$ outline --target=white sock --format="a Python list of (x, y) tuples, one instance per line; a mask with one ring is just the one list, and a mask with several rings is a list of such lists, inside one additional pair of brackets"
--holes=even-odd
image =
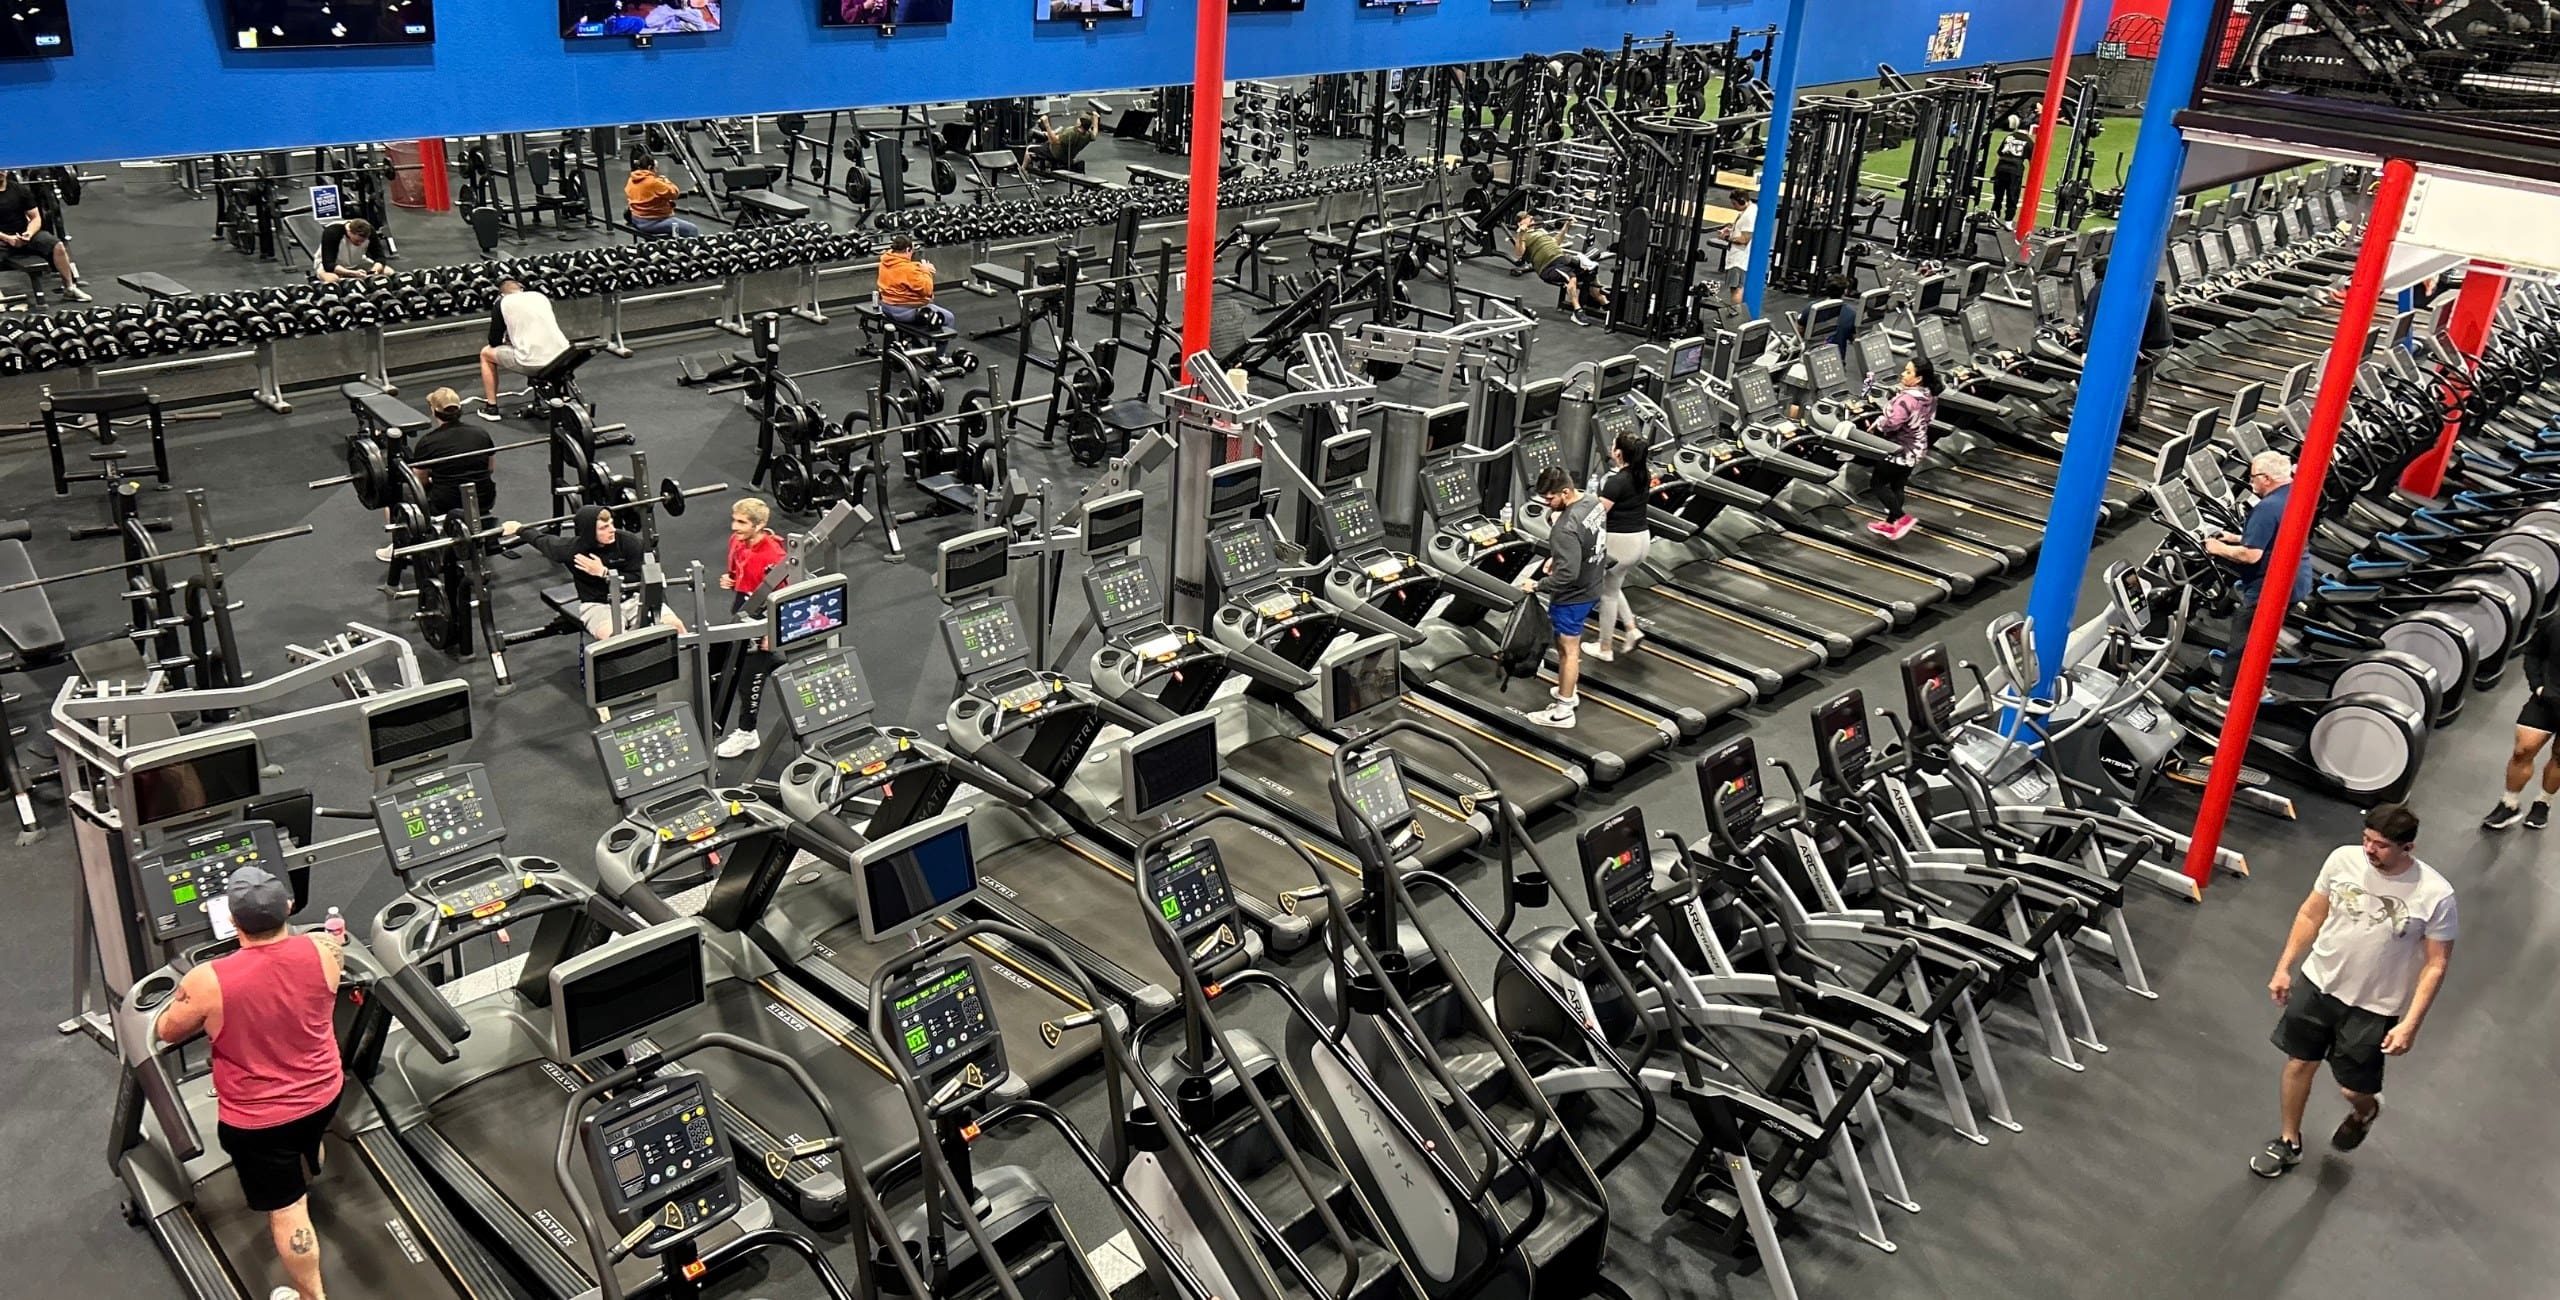
[(2500, 807), (2511, 811), (2519, 806), (2519, 794), (2515, 792), (2510, 792), (2502, 795)]

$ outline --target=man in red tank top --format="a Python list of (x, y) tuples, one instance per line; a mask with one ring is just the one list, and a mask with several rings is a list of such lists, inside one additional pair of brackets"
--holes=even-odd
[(333, 1018), (342, 965), (338, 944), (323, 934), (292, 934), (287, 923), (295, 903), (286, 883), (254, 865), (232, 871), (224, 893), (230, 917), (239, 932), (239, 951), (189, 969), (156, 1025), (161, 1041), (175, 1045), (201, 1032), (210, 1039), (220, 1145), (231, 1158), (250, 1208), (268, 1214), (272, 1238), (292, 1287), (275, 1287), (268, 1300), (325, 1300), (317, 1241), (306, 1200), (310, 1181), (319, 1171), (322, 1141), (338, 1107), (343, 1074)]

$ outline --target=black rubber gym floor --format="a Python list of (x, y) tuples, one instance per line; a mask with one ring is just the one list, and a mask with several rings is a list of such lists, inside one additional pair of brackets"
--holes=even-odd
[[(2352, 1159), (2323, 1153), (2335, 1094), (2315, 1095), (2310, 1158), (2282, 1183), (2254, 1179), (2243, 1162), (2272, 1133), (2276, 1069), (2264, 983), (2291, 913), (2328, 848), (2353, 840), (2356, 810), (2312, 796), (2298, 825), (2238, 820), (2230, 840), (2252, 856), (2253, 877), (2219, 879), (2200, 907), (2137, 890), (2131, 918), (2160, 1000), (2146, 1004), (2092, 974), (2086, 990), (2110, 1050), (2074, 1076), (2043, 1060), (2025, 1010), (2004, 1005), (1989, 1019), (2024, 1131), (1975, 1149), (1896, 1105), (1886, 1109), (1921, 1215), (1885, 1210), (1899, 1254), (1878, 1254), (1829, 1215), (1835, 1192), (1820, 1177), (1787, 1251), (1803, 1294), (1956, 1297), (2547, 1295), (2560, 1248), (2542, 1227), (2559, 1180), (2560, 1130), (2546, 1113), (2555, 1062), (2546, 979), (2559, 907), (2544, 868), (2560, 843), (2522, 830), (2492, 839), (2473, 830), (2504, 754), (2521, 684), (2513, 682), (2437, 735), (2414, 803), (2429, 821), (2421, 852), (2456, 884), (2469, 922), (2446, 994), (2413, 1055), (2393, 1063), (2389, 1116)], [(119, 1219), (120, 1186), (105, 1163), (113, 1064), (89, 1039), (55, 1034), (66, 1007), (74, 874), (59, 807), (46, 803), (54, 834), (34, 849), (0, 848), (16, 941), (0, 945), (0, 1143), (18, 1192), (0, 1218), (0, 1256), (13, 1261), (13, 1295), (171, 1296), (177, 1283), (146, 1237)], [(310, 522), (314, 536), (233, 556), (228, 563), (254, 668), (274, 669), (286, 643), (318, 639), (352, 618), (399, 629), (405, 620), (375, 589), (373, 520), (343, 492), (307, 492), (302, 481), (336, 470), (344, 412), (323, 392), (288, 417), (232, 407), (220, 421), (180, 425), (173, 450), (180, 484), (207, 489), (220, 531), (237, 534)], [(477, 759), (496, 769), (516, 850), (583, 864), (612, 813), (586, 739), (568, 640), (521, 647), (514, 696), (494, 698), (485, 660), (451, 669), (481, 687)], [(607, 419), (630, 420), (658, 473), (745, 485), (755, 426), (733, 401), (675, 388), (675, 357), (730, 344), (726, 335), (647, 344), (632, 360), (599, 359), (587, 383)], [(861, 607), (859, 643), (889, 715), (937, 724), (950, 673), (915, 637), (934, 610), (924, 563), (883, 564), (874, 543), (848, 552)], [(1709, 741), (1748, 726), (1767, 752), (1806, 765), (1809, 706), (1818, 692), (1848, 683), (1893, 702), (1892, 658), (1915, 639), (1941, 638), (1979, 658), (1982, 621), (2024, 599), (2018, 583), (1991, 588), (1710, 733)], [(1758, 1297), (1766, 1285), (1703, 1254), (1682, 1222), (1660, 1220), (1649, 1159), (1616, 1189), (1615, 1275), (1637, 1295)], [(39, 572), (114, 559), (113, 542), (68, 542), (61, 528), (97, 516), (94, 493), (53, 499), (35, 439), (0, 441), (0, 511), (33, 518)], [(1644, 800), (1655, 826), (1699, 830), (1689, 747), (1541, 826), (1543, 848), (1566, 877), (1574, 825), (1601, 809)], [(1028, 1162), (1048, 1177), (1089, 1245), (1116, 1233), (1106, 1208), (1045, 1140), (982, 1144), (983, 1159)], [(363, 776), (344, 740), (328, 752), (279, 745), (274, 759), (338, 806), (362, 795)], [(74, 644), (121, 635), (114, 581), (95, 579), (52, 589)], [(664, 527), (663, 556), (718, 565), (724, 520), (715, 500)], [(1540, 373), (1628, 345), (1593, 330), (1548, 324), (1537, 341)], [(320, 892), (358, 918), (389, 899), (388, 872), (356, 866), (322, 878)], [(504, 562), (503, 622), (516, 627), (543, 617), (532, 589), (550, 575), (532, 559)], [(815, 1296), (811, 1280), (790, 1263), (721, 1288), (731, 1295)], [(503, 514), (540, 514), (540, 471), (521, 461), (502, 471)], [(838, 360), (850, 335), (841, 327), (791, 332), (793, 366)], [(810, 394), (837, 412), (853, 408), (861, 371), (814, 379)], [(2148, 549), (2147, 525), (2103, 541), (2096, 565)], [(1094, 1120), (1100, 1090), (1083, 1084), (1064, 1093), (1071, 1113)], [(912, 557), (957, 524), (910, 528)], [(207, 245), (170, 251), (186, 261), (238, 260)], [(527, 1134), (548, 1142), (558, 1116), (527, 1116)], [(1479, 867), (1461, 877), (1488, 898), (1491, 878)], [(1508, 284), (1498, 268), (1469, 268), (1481, 284)], [(1037, 471), (1080, 483), (1061, 461)], [(434, 382), (403, 377), (412, 397)]]

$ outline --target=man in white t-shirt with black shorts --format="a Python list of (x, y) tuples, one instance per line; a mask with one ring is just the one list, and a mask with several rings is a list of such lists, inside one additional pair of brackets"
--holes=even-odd
[(483, 348), (480, 355), (485, 400), (480, 417), (493, 422), (502, 420), (496, 376), (501, 369), (528, 376), (538, 372), (569, 350), (570, 343), (558, 324), (552, 302), (542, 293), (528, 289), (516, 279), (500, 281), (496, 317), (492, 324), (490, 345)]
[[(2268, 990), (2285, 1010), (2271, 1039), (2288, 1057), (2282, 1076), (2282, 1132), (2249, 1162), (2260, 1177), (2278, 1178), (2302, 1159), (2301, 1125), (2318, 1068), (2325, 1058), (2351, 1110), (2332, 1135), (2332, 1149), (2348, 1152), (2360, 1145), (2381, 1111), (2384, 1058), (2408, 1053), (2445, 977), (2458, 928), (2454, 890), (2444, 878), (2413, 855), (2419, 818), (2395, 802), (2368, 811), (2361, 845), (2332, 851), (2296, 917)], [(2307, 948), (2298, 987), (2291, 970)]]

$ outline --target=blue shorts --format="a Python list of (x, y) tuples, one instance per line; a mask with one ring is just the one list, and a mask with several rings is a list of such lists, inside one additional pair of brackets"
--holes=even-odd
[(1552, 626), (1557, 636), (1578, 638), (1583, 635), (1598, 604), (1597, 600), (1571, 604), (1550, 604), (1548, 610)]

